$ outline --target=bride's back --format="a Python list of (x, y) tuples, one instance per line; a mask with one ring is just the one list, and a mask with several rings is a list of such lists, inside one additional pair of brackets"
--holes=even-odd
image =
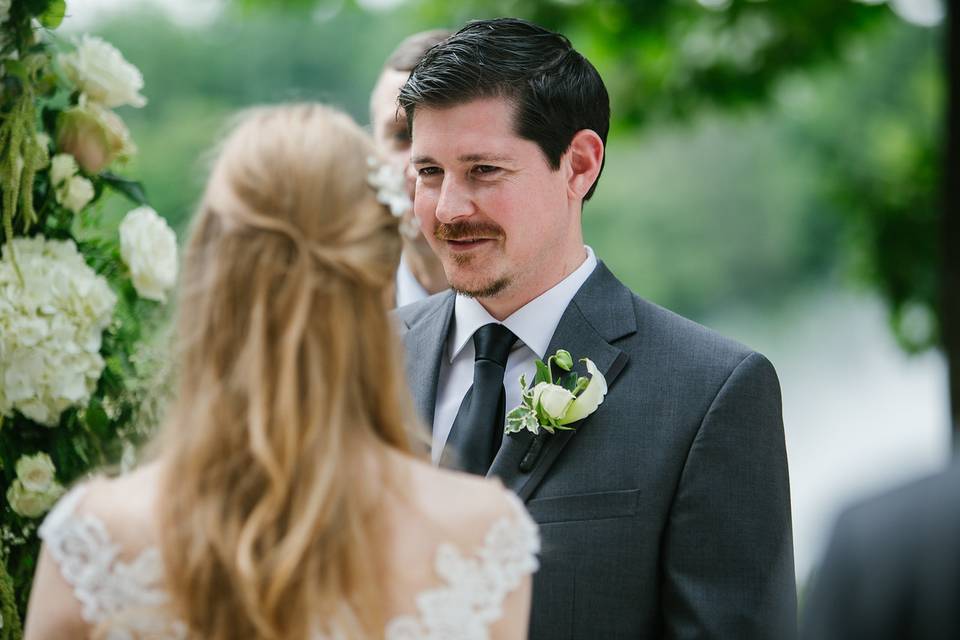
[[(122, 565), (118, 575), (132, 577), (152, 572), (163, 589), (136, 602), (140, 609), (165, 608), (202, 639), (311, 637), (317, 630), (342, 638), (392, 637), (471, 637), (429, 602), (456, 602), (464, 625), (478, 619), (476, 638), (500, 615), (500, 603), (532, 568), (530, 523), (514, 499), (480, 480), (459, 477), (417, 462), (412, 452), (417, 421), (407, 392), (385, 293), (400, 257), (397, 221), (368, 183), (373, 147), (364, 133), (348, 117), (320, 105), (290, 105), (248, 112), (226, 139), (215, 162), (185, 253), (177, 325), (177, 393), (159, 442), (157, 464), (131, 477), (95, 483), (71, 494), (50, 516), (44, 538), (56, 561), (56, 533), (92, 519), (104, 521), (100, 547), (115, 545), (122, 557), (136, 558), (136, 570)], [(158, 551), (140, 558), (137, 546)]]
[[(437, 469), (406, 456), (389, 455), (392, 476), (406, 480), (385, 487), (381, 509), (379, 580), (384, 589), (384, 637), (405, 640), (424, 638), (525, 638), (531, 590), (528, 575), (536, 568), (537, 532), (517, 500), (496, 482)], [(94, 636), (173, 639), (187, 637), (186, 627), (169, 608), (170, 599), (159, 557), (160, 524), (157, 511), (164, 474), (161, 460), (117, 479), (96, 478), (77, 487), (54, 509), (42, 532), (46, 547), (36, 586), (43, 591), (41, 608), (32, 604), (27, 638)]]

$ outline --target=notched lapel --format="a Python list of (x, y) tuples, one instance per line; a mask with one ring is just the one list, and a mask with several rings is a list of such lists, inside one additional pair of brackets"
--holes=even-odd
[(453, 313), (455, 297), (452, 293), (438, 303), (437, 307), (418, 320), (408, 325), (408, 329), (401, 336), (406, 352), (405, 364), (409, 388), (418, 414), (424, 422), (432, 427), (435, 407), (440, 366)]
[[(589, 357), (604, 375), (608, 385), (608, 395), (613, 389), (614, 383), (627, 362), (627, 354), (610, 342), (636, 331), (636, 323), (631, 294), (601, 263), (574, 298), (563, 315), (545, 356), (561, 348), (566, 349), (576, 358)], [(552, 435), (542, 432), (537, 437), (526, 430), (506, 437), (487, 475), (498, 477), (523, 500), (527, 500), (542, 480), (568, 442), (581, 430), (590, 429), (594, 414), (573, 425), (574, 431), (558, 431)]]

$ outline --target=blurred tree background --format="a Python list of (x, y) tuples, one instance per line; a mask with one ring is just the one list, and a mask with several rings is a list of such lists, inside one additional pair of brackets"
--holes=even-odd
[(561, 31), (597, 66), (611, 90), (613, 117), (606, 172), (585, 216), (586, 239), (636, 292), (700, 321), (719, 309), (741, 307), (773, 317), (791, 298), (830, 283), (852, 280), (878, 291), (888, 304), (891, 328), (901, 346), (912, 352), (943, 345), (939, 296), (944, 283), (939, 227), (943, 220), (944, 28), (936, 25), (937, 1), (920, 0), (911, 25), (881, 1), (809, 0), (788, 3), (747, 0), (652, 1), (500, 0), (489, 2), (302, 0), (235, 0), (209, 25), (185, 29), (143, 9), (132, 9), (94, 27), (144, 72), (148, 107), (123, 114), (142, 150), (130, 170), (146, 184), (153, 204), (183, 231), (204, 179), (204, 156), (235, 109), (253, 104), (296, 99), (328, 100), (366, 123), (368, 96), (384, 57), (406, 34), (427, 28), (457, 25), (474, 16), (517, 15)]
[[(124, 173), (142, 181), (152, 203), (183, 236), (205, 180), (208, 153), (234, 112), (250, 105), (300, 99), (330, 101), (366, 124), (369, 93), (390, 50), (411, 32), (458, 25), (470, 18), (516, 14), (561, 31), (595, 63), (611, 90), (613, 115), (606, 170), (584, 217), (586, 240), (623, 280), (642, 296), (744, 341), (771, 356), (781, 376), (790, 463), (798, 580), (805, 581), (836, 511), (846, 501), (932, 469), (945, 460), (948, 417), (942, 353), (960, 351), (958, 321), (943, 322), (951, 299), (956, 319), (960, 285), (958, 224), (957, 127), (952, 127), (953, 170), (943, 173), (947, 89), (957, 90), (956, 12), (945, 17), (948, 0), (508, 0), (444, 2), (440, 0), (70, 0), (77, 17), (75, 30), (101, 34), (144, 72), (147, 107), (121, 113), (141, 151)], [(104, 218), (117, 224), (128, 205), (119, 197), (106, 200)], [(960, 356), (948, 358), (955, 390), (960, 381)], [(95, 20), (80, 19), (94, 5), (107, 7)], [(952, 65), (945, 65), (945, 43), (954, 41)], [(945, 185), (952, 185), (952, 208), (944, 205)], [(953, 391), (955, 417), (960, 393)]]

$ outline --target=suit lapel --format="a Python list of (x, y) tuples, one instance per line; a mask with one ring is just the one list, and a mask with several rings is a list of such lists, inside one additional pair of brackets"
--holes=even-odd
[(436, 402), (438, 380), (441, 362), (453, 313), (455, 296), (452, 292), (443, 298), (433, 310), (407, 327), (407, 331), (401, 336), (406, 352), (406, 370), (408, 383), (418, 414), (424, 422), (432, 427)]
[[(611, 342), (636, 332), (636, 318), (631, 294), (601, 262), (574, 297), (564, 313), (551, 341), (545, 357), (562, 348), (570, 352), (575, 359), (590, 358), (604, 375), (608, 385), (608, 395), (614, 391), (614, 382), (627, 363), (627, 355)], [(576, 431), (557, 431), (553, 436), (542, 431), (537, 437), (526, 431), (506, 437), (487, 475), (498, 477), (523, 500), (527, 500), (542, 480), (569, 441), (581, 430), (589, 429), (596, 413), (573, 425)]]

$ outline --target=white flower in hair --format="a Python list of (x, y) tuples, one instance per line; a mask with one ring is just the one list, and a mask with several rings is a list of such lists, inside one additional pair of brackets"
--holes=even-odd
[(368, 184), (376, 191), (378, 201), (389, 208), (393, 216), (400, 217), (412, 209), (412, 203), (407, 193), (405, 179), (403, 173), (393, 165), (386, 163), (382, 163), (372, 156), (367, 159), (369, 170), (367, 180)]

